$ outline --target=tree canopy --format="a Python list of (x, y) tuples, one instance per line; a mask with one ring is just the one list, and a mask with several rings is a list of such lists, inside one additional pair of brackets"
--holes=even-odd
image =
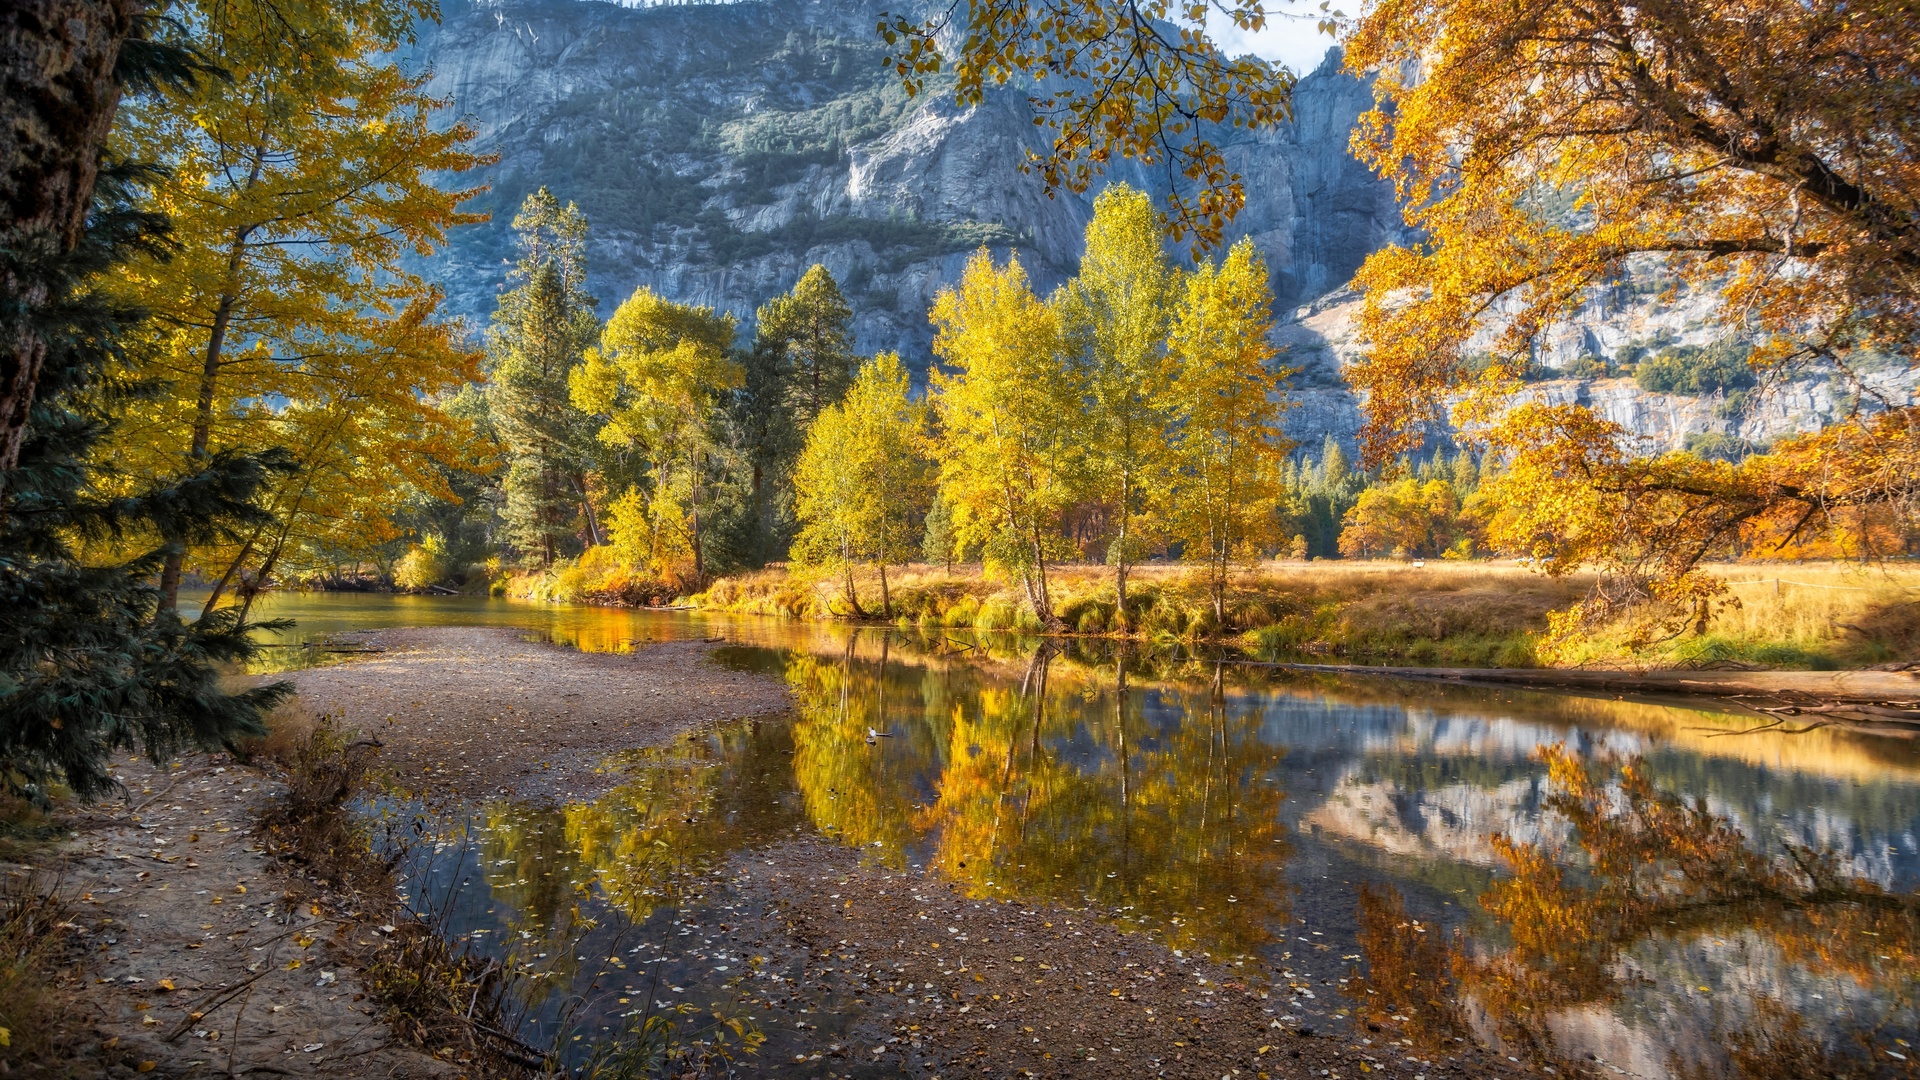
[[(1851, 549), (1872, 554), (1875, 516), (1913, 522), (1920, 411), (1879, 397), (1855, 370), (1871, 349), (1911, 360), (1920, 302), (1919, 16), (1909, 4), (1766, 0), (1590, 6), (1469, 0), (1389, 0), (1357, 20), (1348, 44), (1348, 68), (1373, 75), (1380, 102), (1355, 135), (1356, 151), (1395, 182), (1419, 241), (1374, 253), (1355, 278), (1365, 295), (1357, 331), (1366, 353), (1348, 374), (1367, 395), (1366, 444), (1375, 461), (1414, 447), (1444, 409), (1516, 458), (1510, 536), (1560, 572), (1595, 564), (1608, 573), (1575, 622), (1649, 603), (1653, 623), (1671, 630), (1701, 624), (1717, 587), (1696, 569), (1700, 559), (1737, 541), (1770, 543), (1783, 553), (1818, 536), (1849, 535)], [(1519, 380), (1543, 338), (1611, 281), (1649, 259), (1671, 270), (1680, 286), (1719, 294), (1714, 316), (1728, 334), (1759, 343), (1746, 363), (1765, 376), (1827, 369), (1862, 398), (1855, 415), (1732, 466), (1679, 453), (1646, 460), (1621, 428), (1574, 406), (1547, 407), (1519, 398)], [(1706, 372), (1714, 387), (1740, 385), (1741, 370)], [(1469, 359), (1484, 339), (1493, 348), (1490, 366)], [(1575, 516), (1548, 521), (1549, 505)]]
[(883, 12), (877, 29), (894, 52), (887, 58), (911, 94), (922, 92), (950, 63), (955, 97), (962, 106), (982, 103), (990, 89), (1021, 80), (1030, 86), (1036, 124), (1052, 129), (1049, 149), (1028, 155), (1050, 188), (1084, 191), (1117, 155), (1166, 171), (1169, 220), (1176, 238), (1192, 234), (1198, 246), (1215, 245), (1246, 200), (1245, 180), (1228, 165), (1222, 129), (1266, 127), (1290, 119), (1294, 74), (1251, 55), (1227, 56), (1205, 31), (1210, 17), (1249, 33), (1265, 27), (1269, 16), (1263, 0), (980, 0), (937, 8), (932, 16)]

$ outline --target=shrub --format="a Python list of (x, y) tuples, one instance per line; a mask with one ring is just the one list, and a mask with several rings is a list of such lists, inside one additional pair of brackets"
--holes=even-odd
[(1709, 346), (1680, 346), (1668, 348), (1641, 362), (1635, 370), (1634, 378), (1637, 385), (1645, 391), (1696, 396), (1754, 386), (1755, 378), (1747, 359), (1751, 349), (1733, 342), (1719, 342)]
[(448, 553), (444, 539), (437, 534), (429, 534), (418, 544), (411, 546), (395, 567), (394, 574), (395, 583), (403, 588), (420, 590), (439, 584), (453, 574), (455, 567)]

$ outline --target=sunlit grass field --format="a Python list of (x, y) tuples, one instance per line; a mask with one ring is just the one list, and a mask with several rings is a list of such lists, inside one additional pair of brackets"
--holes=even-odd
[[(1512, 562), (1399, 562), (1345, 560), (1266, 563), (1233, 575), (1224, 624), (1215, 618), (1204, 584), (1185, 565), (1147, 564), (1133, 574), (1129, 602), (1137, 631), (1152, 639), (1230, 639), (1256, 653), (1317, 655), (1364, 662), (1528, 666), (1541, 662), (1534, 649), (1551, 612), (1579, 601), (1593, 582), (1587, 574), (1555, 579)], [(1596, 628), (1581, 645), (1556, 657), (1556, 663), (1584, 666), (1736, 666), (1838, 668), (1920, 659), (1920, 567), (1904, 563), (1718, 564), (1707, 569), (1727, 583), (1727, 602), (1717, 608), (1706, 634), (1674, 637), (1633, 648), (1630, 621)], [(890, 571), (891, 620), (918, 625), (1033, 632), (1040, 629), (1017, 583), (986, 576), (978, 566), (943, 567), (916, 565)], [(851, 618), (840, 580), (771, 569), (723, 579), (693, 601), (703, 608), (801, 618)], [(1115, 598), (1111, 568), (1076, 564), (1051, 569), (1049, 578), (1055, 609), (1075, 634), (1107, 634), (1115, 630)], [(878, 577), (867, 573), (857, 582), (860, 605), (867, 618), (883, 617)]]

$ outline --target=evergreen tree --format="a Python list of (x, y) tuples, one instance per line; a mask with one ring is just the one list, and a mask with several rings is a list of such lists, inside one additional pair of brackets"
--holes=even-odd
[(833, 276), (822, 264), (811, 267), (787, 294), (769, 301), (756, 311), (757, 341), (775, 354), (788, 420), (800, 431), (806, 430), (824, 409), (842, 400), (854, 376), (857, 359), (853, 349), (852, 311)]
[[(50, 785), (63, 784), (85, 800), (116, 789), (108, 765), (114, 751), (139, 750), (158, 762), (187, 748), (214, 748), (263, 729), (262, 715), (292, 691), (284, 682), (230, 693), (219, 665), (245, 661), (257, 651), (241, 614), (230, 607), (185, 622), (164, 601), (155, 580), (165, 561), (186, 545), (263, 524), (268, 518), (255, 502), (263, 486), (290, 469), (285, 453), (213, 453), (198, 470), (106, 499), (93, 494), (108, 466), (95, 453), (129, 401), (125, 342), (138, 338), (145, 313), (110, 300), (99, 287), (122, 272), (131, 251), (161, 251), (164, 220), (131, 210), (122, 171), (105, 173), (85, 230), (70, 249), (7, 237), (0, 252), (11, 274), (44, 290), (46, 305), (7, 304), (0, 330), (28, 337), (42, 361), (16, 464), (0, 472), (0, 787), (44, 802)], [(105, 541), (145, 547), (132, 559), (88, 560), (82, 548)]]
[(1479, 469), (1470, 451), (1462, 448), (1453, 460), (1450, 472), (1450, 479), (1458, 497), (1463, 499), (1477, 491), (1480, 483)]
[(513, 223), (522, 255), (512, 277), (521, 283), (501, 296), (489, 337), (489, 412), (507, 458), (501, 511), (509, 543), (524, 555), (550, 566), (574, 532), (574, 522), (581, 519), (589, 545), (604, 540), (587, 489), (587, 463), (591, 450), (592, 427), (589, 418), (572, 404), (568, 377), (598, 333), (594, 299), (585, 290), (586, 219), (571, 202), (564, 206), (544, 187), (529, 196)]
[(788, 293), (768, 301), (756, 311), (756, 337), (742, 360), (742, 384), (729, 409), (736, 445), (749, 471), (753, 543), (760, 561), (781, 555), (793, 538), (795, 526), (791, 473), (807, 432), (823, 410), (842, 400), (853, 378), (857, 357), (853, 350), (852, 311), (833, 276), (823, 265), (812, 266)]
[(945, 500), (935, 498), (931, 505), (926, 516), (921, 550), (923, 558), (930, 563), (943, 564), (949, 575), (959, 554), (954, 533), (954, 524), (952, 510)]

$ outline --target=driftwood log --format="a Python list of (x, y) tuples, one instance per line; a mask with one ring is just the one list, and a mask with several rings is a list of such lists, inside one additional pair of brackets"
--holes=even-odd
[[(1247, 665), (1313, 673), (1386, 677), (1474, 685), (1489, 685), (1621, 695), (1679, 695), (1708, 698), (1764, 716), (1771, 722), (1757, 729), (1810, 730), (1817, 727), (1836, 726), (1911, 737), (1920, 734), (1920, 673), (1905, 671), (1654, 671), (1500, 668), (1432, 668), (1246, 661)], [(1805, 725), (1789, 727), (1790, 718), (1806, 717)]]

